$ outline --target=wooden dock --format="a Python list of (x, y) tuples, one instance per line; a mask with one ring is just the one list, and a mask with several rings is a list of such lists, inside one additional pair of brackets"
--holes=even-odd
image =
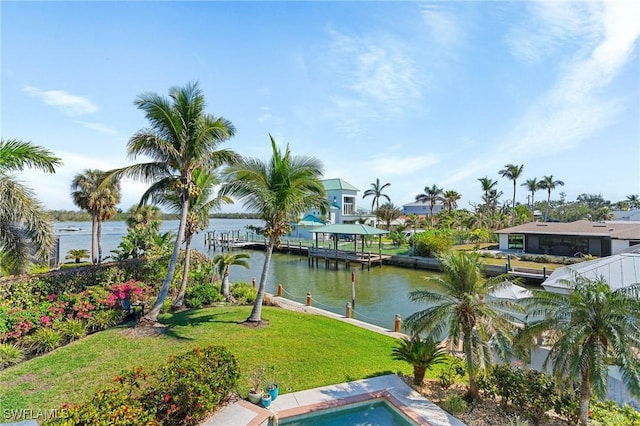
[(308, 248), (308, 260), (309, 266), (318, 266), (321, 258), (323, 259), (326, 267), (328, 268), (333, 262), (337, 270), (339, 263), (344, 262), (346, 267), (349, 268), (351, 263), (359, 263), (362, 269), (364, 269), (366, 265), (367, 270), (370, 270), (371, 266), (381, 266), (392, 257), (389, 255), (378, 254), (367, 252), (369, 253), (359, 253), (352, 251), (350, 251), (322, 248)]

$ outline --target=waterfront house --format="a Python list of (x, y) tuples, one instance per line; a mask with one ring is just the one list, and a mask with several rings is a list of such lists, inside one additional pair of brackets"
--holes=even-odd
[[(402, 205), (402, 211), (404, 215), (415, 214), (421, 216), (428, 217), (431, 212), (430, 207), (430, 203), (424, 202), (413, 202)], [(436, 203), (433, 208), (433, 215), (437, 215), (445, 207), (440, 203)]]
[(632, 246), (640, 244), (640, 222), (593, 222), (581, 220), (569, 223), (549, 222), (533, 222), (497, 231), (500, 250), (511, 250), (533, 254), (543, 254), (573, 257), (585, 255), (591, 255), (600, 257), (615, 255)]

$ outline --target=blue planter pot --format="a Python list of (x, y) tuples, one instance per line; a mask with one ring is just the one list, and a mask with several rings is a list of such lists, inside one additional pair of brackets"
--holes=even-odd
[(262, 399), (262, 406), (266, 408), (269, 407), (272, 401), (271, 395), (268, 393), (264, 393)]
[(276, 384), (272, 384), (274, 385), (270, 385), (267, 389), (267, 391), (271, 397), (271, 399), (272, 401), (276, 399), (278, 397), (279, 393), (279, 386)]

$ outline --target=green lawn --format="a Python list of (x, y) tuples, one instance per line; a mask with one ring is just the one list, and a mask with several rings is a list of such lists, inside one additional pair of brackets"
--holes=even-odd
[(162, 317), (161, 321), (169, 326), (165, 335), (153, 337), (130, 337), (124, 334), (130, 329), (123, 326), (95, 334), (45, 355), (28, 361), (0, 372), (0, 409), (44, 409), (59, 408), (64, 402), (75, 403), (83, 401), (99, 389), (110, 384), (112, 379), (124, 369), (139, 366), (152, 368), (164, 362), (170, 354), (180, 354), (193, 348), (211, 345), (225, 345), (238, 359), (241, 371), (239, 390), (242, 396), (247, 390), (246, 374), (260, 365), (274, 366), (276, 378), (283, 393), (343, 382), (391, 372), (412, 373), (411, 365), (390, 359), (390, 353), (397, 340), (328, 318), (270, 307), (264, 307), (263, 318), (269, 320), (269, 326), (264, 328), (251, 328), (238, 324), (249, 316), (250, 307), (217, 307), (183, 312)]

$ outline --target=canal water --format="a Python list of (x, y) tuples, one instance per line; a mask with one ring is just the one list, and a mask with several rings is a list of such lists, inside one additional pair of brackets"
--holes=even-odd
[[(355, 264), (349, 270), (341, 263), (336, 271), (335, 264), (326, 269), (322, 261), (319, 267), (309, 267), (306, 256), (278, 253), (274, 253), (267, 282), (267, 292), (276, 294), (277, 284), (282, 284), (284, 291), (283, 297), (304, 303), (308, 292), (312, 294), (313, 306), (344, 315), (346, 303), (352, 300), (352, 271), (355, 275), (355, 318), (392, 330), (396, 313), (403, 318), (424, 307), (408, 301), (409, 291), (434, 287), (424, 279), (428, 276), (438, 276), (435, 272), (394, 267), (393, 266), (373, 267), (368, 271)], [(60, 236), (60, 252), (61, 262), (70, 249), (86, 249), (90, 251), (91, 243), (91, 222), (64, 222), (54, 224), (55, 233)], [(230, 273), (230, 282), (259, 280), (264, 262), (264, 252), (257, 250), (247, 250), (242, 251), (250, 255), (249, 269), (237, 266), (232, 267)], [(103, 227), (102, 244), (104, 257), (117, 247), (121, 239), (127, 233), (126, 222), (104, 222)], [(211, 219), (208, 230), (219, 232), (239, 231), (243, 235), (246, 231), (246, 225), (261, 226), (262, 220)], [(213, 257), (221, 251), (206, 250), (203, 232), (194, 237), (191, 247)], [(161, 230), (177, 232), (178, 221), (164, 221)], [(71, 227), (81, 228), (79, 231), (65, 231), (61, 229)]]

